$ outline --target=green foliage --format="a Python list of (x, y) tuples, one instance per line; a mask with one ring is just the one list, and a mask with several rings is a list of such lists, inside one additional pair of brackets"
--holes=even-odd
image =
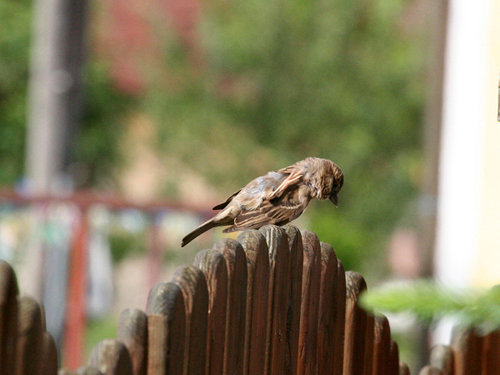
[(30, 30), (30, 2), (19, 0), (0, 0), (0, 185), (12, 184), (22, 175), (25, 131), (26, 103), (25, 97), (27, 89)]
[(408, 312), (414, 314), (422, 321), (430, 322), (434, 319), (446, 316), (456, 316), (463, 325), (480, 326), (488, 330), (500, 328), (500, 287), (496, 286), (488, 290), (474, 289), (456, 289), (448, 288), (431, 281), (420, 281), (401, 286), (390, 286), (369, 291), (362, 296), (361, 301), (362, 306), (369, 309), (395, 313)]
[[(0, 0), (0, 186), (12, 185), (23, 176), (25, 144), (28, 80), (29, 76), (30, 45), (32, 28), (32, 2), (27, 0)], [(84, 167), (86, 180), (76, 182), (86, 185), (95, 185), (109, 178), (111, 171), (119, 164), (118, 141), (122, 133), (121, 121), (129, 108), (133, 107), (133, 100), (116, 89), (112, 83), (104, 62), (92, 55), (85, 74), (85, 94), (84, 119), (74, 157), (78, 165)], [(82, 175), (82, 169), (75, 171)]]
[(114, 183), (115, 172), (122, 163), (119, 147), (121, 138), (125, 129), (124, 125), (125, 117), (131, 108), (135, 107), (135, 98), (117, 90), (109, 74), (109, 70), (104, 62), (94, 56), (86, 68), (84, 114), (83, 120), (79, 135), (79, 139), (75, 151), (75, 158), (77, 162), (84, 166), (87, 172), (86, 179), (77, 187), (100, 186)]
[[(426, 54), (422, 46), (422, 31), (404, 23), (410, 2), (401, 0), (352, 1), (348, 0), (280, 1), (251, 0), (242, 2), (211, 0), (205, 3), (198, 55), (182, 44), (171, 30), (163, 31), (166, 36), (165, 64), (151, 72), (151, 94), (145, 103), (156, 116), (161, 129), (159, 144), (168, 155), (178, 157), (187, 165), (201, 173), (227, 194), (257, 175), (282, 167), (308, 156), (327, 157), (338, 163), (345, 172), (346, 182), (340, 197), (340, 209), (315, 209), (312, 215), (313, 230), (320, 231), (322, 240), (329, 241), (338, 249), (349, 249), (353, 265), (362, 258), (369, 259), (376, 249), (381, 249), (387, 235), (402, 218), (413, 222), (413, 200), (418, 190), (420, 162), (420, 125), (424, 102), (422, 72)], [(363, 248), (363, 255), (355, 249)]]

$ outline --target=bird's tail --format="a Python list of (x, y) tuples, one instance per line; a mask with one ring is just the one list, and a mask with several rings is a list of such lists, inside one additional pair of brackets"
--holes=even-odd
[(221, 225), (214, 222), (212, 218), (210, 220), (204, 223), (188, 234), (182, 239), (181, 247), (183, 247), (190, 242), (203, 233), (214, 227)]

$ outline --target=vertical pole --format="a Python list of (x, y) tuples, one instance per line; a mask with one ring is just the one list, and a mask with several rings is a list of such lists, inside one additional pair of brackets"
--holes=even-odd
[(63, 355), (64, 366), (75, 370), (82, 365), (82, 358), (86, 321), (86, 312), (87, 278), (89, 230), (88, 215), (88, 207), (84, 205), (81, 209), (80, 219), (77, 223), (72, 250), (70, 256), (70, 269), (68, 281), (69, 285), (68, 290), (68, 301), (66, 315), (66, 332), (64, 340)]
[[(422, 258), (421, 277), (430, 278), (434, 273), (434, 266), (433, 261), (436, 236), (438, 182), (443, 96), (444, 66), (447, 21), (448, 17), (448, 0), (429, 0), (427, 4), (427, 12), (430, 31), (428, 37), (431, 49), (428, 73), (427, 92), (427, 101), (424, 122), (425, 126), (423, 136), (425, 161), (421, 197), (419, 210), (420, 218), (420, 226), (419, 247)], [(416, 335), (418, 364), (417, 368), (422, 368), (428, 363), (429, 343), (429, 329), (422, 326), (417, 329)]]
[[(85, 54), (84, 41), (87, 5), (87, 0), (34, 0), (34, 17), (33, 44), (31, 48), (31, 63), (29, 87), (29, 101), (27, 118), (26, 161), (26, 175), (29, 182), (29, 193), (36, 195), (66, 192), (72, 189), (72, 182), (68, 175), (73, 145), (80, 118), (82, 103), (82, 70)], [(88, 231), (86, 209), (82, 211), (82, 217), (71, 255), (69, 275), (67, 322), (68, 330), (64, 349), (69, 366), (76, 369), (80, 363), (84, 325), (86, 282), (86, 248)], [(44, 294), (45, 302), (50, 303), (52, 290), (47, 290)], [(51, 269), (56, 264), (47, 264), (45, 269)], [(41, 249), (41, 243), (37, 247)]]
[(84, 38), (86, 15), (86, 0), (34, 0), (34, 23), (33, 42), (31, 54), (31, 76), (29, 84), (29, 95), (26, 164), (26, 173), (35, 194), (46, 194), (54, 190), (64, 182), (64, 172), (68, 169), (72, 146), (80, 117), (82, 102), (81, 80), (84, 57)]

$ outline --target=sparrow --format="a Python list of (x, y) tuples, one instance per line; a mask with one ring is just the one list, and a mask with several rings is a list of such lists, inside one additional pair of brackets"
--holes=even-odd
[(269, 224), (282, 226), (298, 218), (306, 209), (310, 201), (314, 198), (321, 200), (330, 199), (337, 207), (338, 203), (338, 195), (343, 185), (343, 173), (339, 167), (330, 160), (313, 157), (309, 157), (305, 159), (287, 167), (266, 174), (253, 180), (244, 187), (233, 194), (224, 202), (215, 206), (212, 210), (221, 210), (214, 217), (202, 224), (183, 238), (181, 243), (182, 247), (209, 229), (219, 226), (229, 226), (223, 233), (252, 229), (256, 229)]

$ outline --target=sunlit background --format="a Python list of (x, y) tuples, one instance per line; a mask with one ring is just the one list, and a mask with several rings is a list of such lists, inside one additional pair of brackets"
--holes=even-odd
[[(493, 285), (500, 281), (500, 168), (499, 125), (496, 121), (497, 79), (500, 64), (499, 27), (493, 16), (500, 13), (500, 0), (478, 3), (449, 0), (245, 0), (93, 0), (0, 0), (0, 257), (10, 262), (18, 273), (20, 289), (45, 302), (48, 330), (54, 335), (65, 361), (86, 361), (86, 355), (70, 354), (80, 342), (72, 324), (83, 324), (86, 348), (115, 332), (119, 311), (130, 306), (144, 309), (149, 288), (172, 273), (179, 264), (191, 264), (195, 254), (223, 236), (219, 230), (209, 232), (181, 250), (180, 239), (209, 215), (209, 209), (252, 179), (312, 155), (333, 160), (344, 170), (345, 179), (338, 210), (330, 202), (315, 202), (294, 225), (315, 231), (322, 241), (330, 243), (347, 269), (363, 273), (369, 285), (434, 275), (455, 285)], [(401, 322), (402, 359), (416, 367), (418, 338), (404, 341), (414, 327)], [(75, 303), (87, 306), (79, 321), (67, 322)], [(84, 291), (83, 301), (73, 289)], [(398, 334), (397, 321), (392, 332)]]

